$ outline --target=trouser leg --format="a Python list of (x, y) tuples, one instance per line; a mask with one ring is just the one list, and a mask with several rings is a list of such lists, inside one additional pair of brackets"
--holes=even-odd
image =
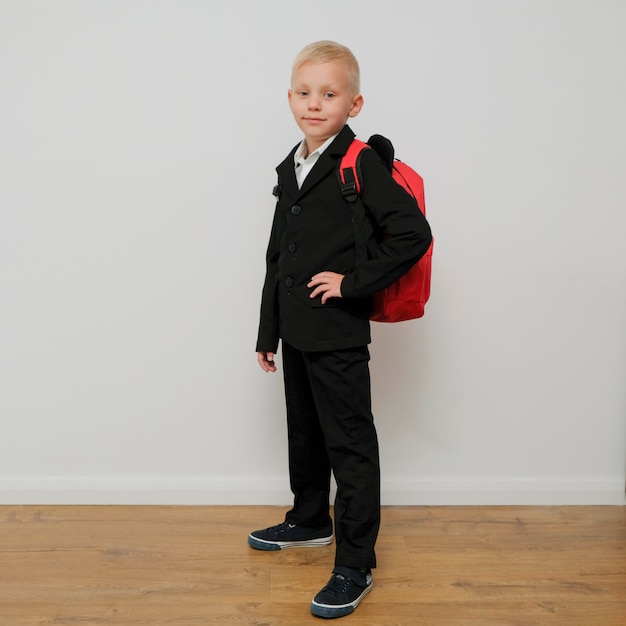
[(364, 347), (310, 356), (318, 366), (311, 368), (313, 375), (312, 384), (317, 403), (323, 430), (326, 436), (328, 453), (337, 484), (337, 493), (335, 501), (336, 548), (335, 564), (350, 567), (376, 567), (376, 560), (374, 548), (380, 524), (380, 474), (378, 441), (371, 409), (371, 402), (368, 348)]
[(287, 416), (289, 469), (291, 490), (294, 495), (294, 506), (286, 515), (286, 522), (309, 527), (321, 527), (330, 523), (329, 506), (330, 482), (331, 470), (324, 437), (311, 387), (304, 353), (283, 342), (283, 369)]
[(380, 524), (380, 474), (378, 440), (371, 409), (371, 400), (369, 366), (369, 352), (366, 346), (357, 348), (330, 352), (304, 353), (303, 358), (307, 369), (311, 392), (326, 445), (328, 456), (337, 485), (337, 493), (335, 501), (336, 565), (351, 567), (376, 567), (376, 558), (374, 548)]

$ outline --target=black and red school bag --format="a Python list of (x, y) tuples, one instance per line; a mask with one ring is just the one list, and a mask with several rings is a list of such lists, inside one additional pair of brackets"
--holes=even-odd
[[(400, 185), (415, 199), (418, 209), (425, 215), (424, 185), (422, 177), (408, 165), (394, 157), (394, 147), (389, 140), (380, 135), (373, 135), (366, 143), (355, 138), (341, 161), (339, 168), (339, 177), (343, 195), (353, 209), (357, 252), (357, 259), (366, 257), (368, 250), (371, 254), (375, 245), (374, 229), (359, 196), (361, 187), (359, 160), (363, 150), (374, 149), (390, 169), (393, 179)], [(432, 241), (425, 255), (402, 276), (386, 288), (374, 294), (370, 320), (382, 322), (399, 322), (422, 317), (430, 294), (433, 243)]]

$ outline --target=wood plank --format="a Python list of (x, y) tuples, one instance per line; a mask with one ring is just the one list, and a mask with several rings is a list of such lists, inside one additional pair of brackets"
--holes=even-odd
[[(298, 626), (321, 623), (308, 612), (311, 598), (328, 579), (333, 566), (334, 546), (266, 553), (250, 549), (245, 541), (249, 531), (282, 521), (284, 507), (147, 506), (0, 506), (0, 626), (84, 625), (97, 626), (121, 625)], [(362, 626), (481, 625), (514, 626), (624, 626), (626, 622), (626, 507), (384, 507), (378, 547), (379, 567), (374, 571), (375, 587), (355, 613), (340, 622)]]

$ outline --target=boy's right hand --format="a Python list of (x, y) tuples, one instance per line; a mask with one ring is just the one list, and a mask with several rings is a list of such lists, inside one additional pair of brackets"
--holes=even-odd
[(257, 356), (260, 367), (266, 372), (276, 372), (277, 369), (274, 362), (274, 356), (275, 356), (273, 352), (258, 352)]

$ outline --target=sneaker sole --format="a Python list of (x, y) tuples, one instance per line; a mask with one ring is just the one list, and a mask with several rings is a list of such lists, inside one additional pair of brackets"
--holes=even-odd
[(364, 588), (360, 596), (351, 603), (343, 605), (328, 605), (316, 603), (314, 599), (311, 604), (311, 613), (315, 616), (329, 619), (342, 617), (350, 614), (355, 611), (355, 610), (366, 595), (371, 591), (373, 584), (371, 584)]
[(282, 542), (281, 541), (271, 542), (260, 539), (250, 534), (248, 537), (248, 544), (255, 549), (267, 551), (275, 551), (283, 549), (301, 547), (321, 547), (329, 545), (333, 539), (333, 535), (326, 537), (302, 541)]

